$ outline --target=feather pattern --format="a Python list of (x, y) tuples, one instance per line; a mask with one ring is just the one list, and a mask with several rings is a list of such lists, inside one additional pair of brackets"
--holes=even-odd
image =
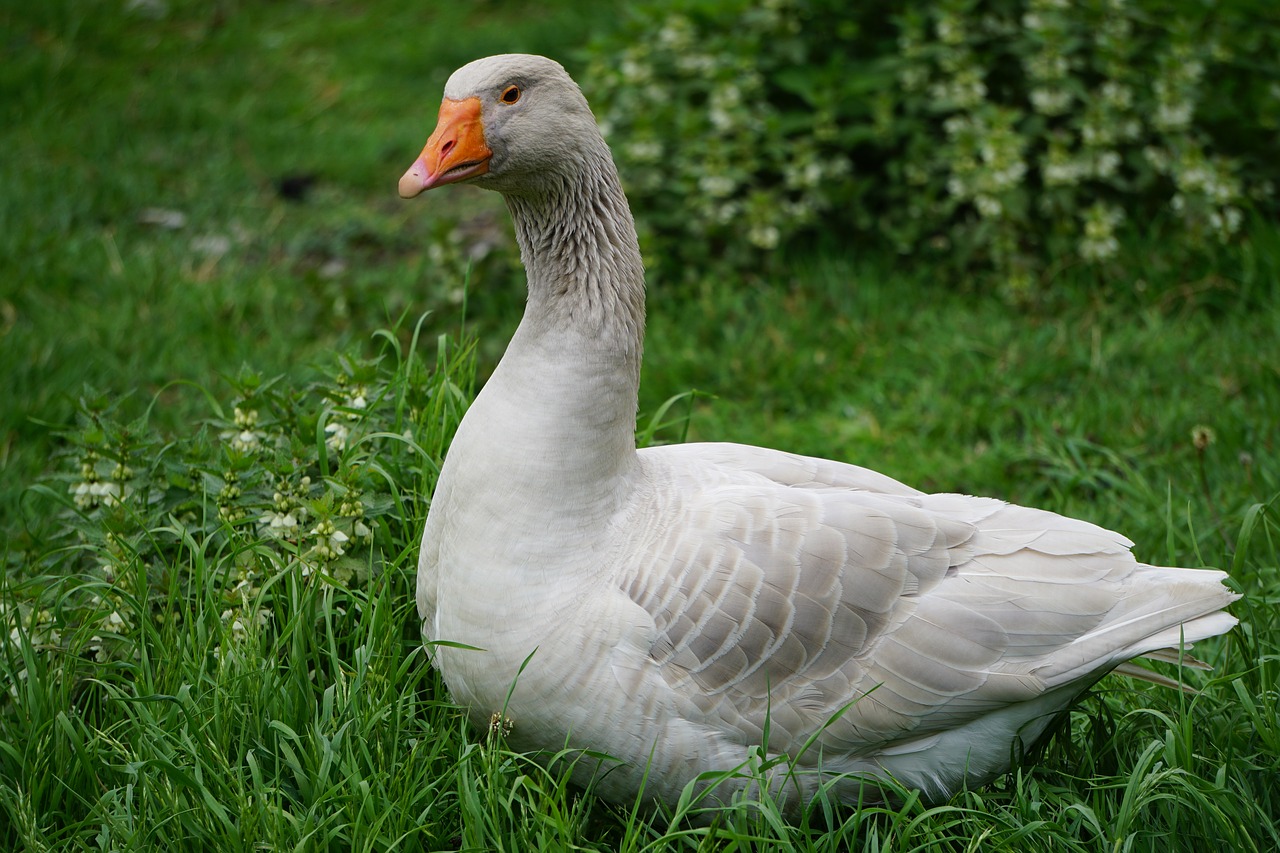
[[(798, 803), (825, 781), (853, 799), (862, 778), (891, 776), (934, 797), (999, 772), (1090, 684), (1135, 656), (1179, 659), (1173, 648), (1227, 631), (1236, 621), (1221, 610), (1236, 597), (1223, 585), (1224, 573), (1148, 566), (1133, 559), (1130, 540), (1093, 524), (988, 498), (921, 492), (882, 474), (852, 465), (734, 444), (694, 444), (635, 450), (634, 425), (644, 319), (643, 276), (632, 220), (606, 147), (576, 84), (550, 59), (515, 55), (483, 59), (455, 72), (445, 89), (453, 103), (477, 99), (487, 172), (466, 161), (470, 181), (503, 192), (529, 274), (529, 305), (506, 354), (458, 428), (433, 497), (420, 555), (416, 600), (426, 640), (450, 690), (479, 726), (499, 711), (513, 720), (511, 739), (519, 747), (557, 749), (567, 744), (608, 754), (596, 791), (626, 801), (639, 791), (673, 804), (699, 773), (736, 768), (757, 748), (791, 758), (809, 773), (764, 780), (779, 795)], [(744, 778), (724, 782), (717, 796), (752, 790), (758, 782)], [(522, 92), (516, 104), (498, 98), (513, 85)], [(582, 782), (595, 772), (590, 762), (578, 763)]]

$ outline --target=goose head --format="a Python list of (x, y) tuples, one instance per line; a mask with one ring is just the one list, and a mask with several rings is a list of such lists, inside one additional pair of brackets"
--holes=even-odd
[(546, 57), (509, 53), (477, 60), (460, 68), (447, 80), (436, 127), (419, 157), (399, 181), (399, 194), (410, 199), (431, 188), (464, 181), (509, 195), (523, 195), (549, 189), (582, 172), (591, 152), (605, 148), (584, 95), (562, 66)]

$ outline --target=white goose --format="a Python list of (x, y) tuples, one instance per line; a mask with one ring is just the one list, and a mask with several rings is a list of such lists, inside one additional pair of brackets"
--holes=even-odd
[[(999, 773), (1093, 682), (1135, 656), (1177, 657), (1167, 649), (1225, 632), (1237, 621), (1221, 609), (1235, 599), (1221, 572), (1154, 567), (1135, 562), (1126, 538), (1088, 523), (991, 499), (921, 492), (865, 468), (749, 446), (704, 443), (636, 450), (634, 436), (644, 319), (643, 271), (631, 215), (608, 149), (581, 92), (559, 63), (534, 55), (502, 55), (471, 62), (449, 78), (435, 131), (399, 186), (402, 197), (463, 180), (505, 195), (529, 277), (527, 311), (504, 356), (462, 421), (443, 467), (423, 535), (416, 594), (424, 637), (478, 648), (432, 645), (432, 655), (453, 697), (480, 727), (505, 710), (517, 749), (590, 748), (618, 760), (595, 780), (597, 793), (619, 801), (643, 794), (672, 804), (699, 773), (739, 767), (768, 734), (767, 755), (790, 755), (802, 772), (774, 780), (775, 792), (795, 804), (838, 774), (887, 777), (935, 798)], [(838, 794), (856, 799), (861, 783), (856, 776), (836, 780)], [(741, 778), (714, 789), (721, 799), (752, 784)], [(580, 761), (581, 782), (597, 768)]]

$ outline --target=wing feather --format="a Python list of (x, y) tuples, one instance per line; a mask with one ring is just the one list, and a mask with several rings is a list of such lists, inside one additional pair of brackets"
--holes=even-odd
[(655, 475), (655, 491), (669, 524), (655, 529), (632, 552), (651, 555), (622, 585), (653, 620), (652, 660), (664, 679), (717, 728), (752, 738), (769, 726), (779, 749), (794, 749), (843, 708), (848, 710), (819, 735), (820, 744), (851, 750), (898, 745), (969, 723), (983, 714), (1119, 663), (1118, 649), (1141, 655), (1141, 639), (1167, 626), (1170, 613), (1187, 618), (1225, 605), (1231, 594), (1210, 606), (1178, 599), (1146, 608), (1165, 620), (1143, 634), (1150, 612), (1123, 612), (1141, 566), (1129, 555), (1129, 540), (1094, 525), (985, 498), (922, 494), (866, 470), (736, 445), (684, 445), (647, 451), (653, 462), (679, 458), (669, 481)]

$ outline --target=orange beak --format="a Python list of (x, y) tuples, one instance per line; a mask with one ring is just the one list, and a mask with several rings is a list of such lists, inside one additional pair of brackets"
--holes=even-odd
[(399, 181), (399, 195), (404, 198), (412, 198), (429, 189), (487, 173), (492, 152), (485, 142), (479, 98), (472, 97), (462, 100), (444, 99), (439, 110), (437, 127), (428, 140), (419, 157)]

